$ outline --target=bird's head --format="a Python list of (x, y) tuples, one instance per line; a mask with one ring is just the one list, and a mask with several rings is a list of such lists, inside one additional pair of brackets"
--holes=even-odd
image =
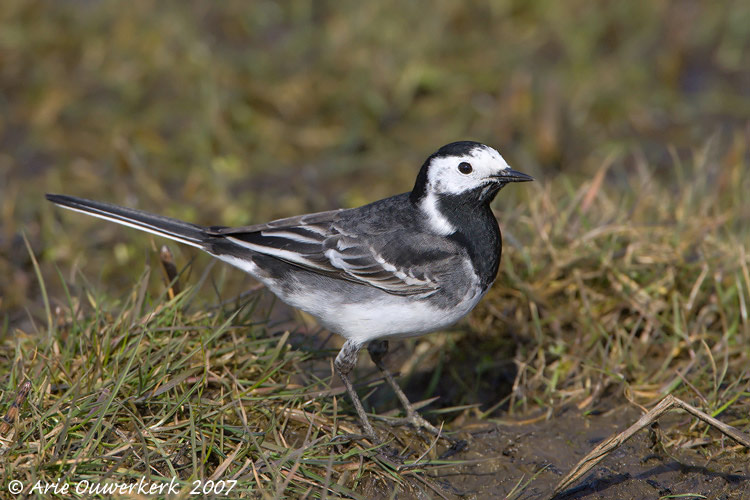
[(449, 220), (451, 216), (448, 212), (472, 210), (484, 206), (488, 206), (500, 189), (510, 182), (521, 182), (534, 180), (531, 176), (512, 170), (507, 163), (495, 149), (480, 143), (469, 141), (461, 141), (446, 145), (427, 158), (421, 169), (409, 199), (421, 208), (427, 217), (430, 225), (439, 233), (447, 235), (452, 233), (458, 229), (457, 225)]
[(512, 170), (500, 154), (493, 148), (480, 143), (469, 141), (461, 141), (445, 145), (427, 159), (422, 167), (411, 195), (412, 201), (419, 201), (427, 196), (451, 196), (466, 197), (467, 204), (473, 201), (489, 203), (500, 189), (508, 183), (534, 180), (531, 176)]

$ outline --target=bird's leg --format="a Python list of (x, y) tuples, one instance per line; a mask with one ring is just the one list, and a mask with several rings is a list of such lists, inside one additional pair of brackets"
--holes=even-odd
[(345, 386), (361, 422), (367, 436), (377, 444), (379, 441), (371, 425), (360, 400), (350, 380), (349, 375), (356, 363), (361, 346), (351, 341), (346, 341), (334, 361), (334, 366)]
[(368, 351), (372, 360), (380, 371), (382, 372), (388, 383), (392, 388), (405, 410), (407, 415), (404, 421), (418, 429), (422, 428), (435, 435), (439, 435), (440, 431), (420, 415), (414, 408), (391, 374), (386, 368), (383, 362), (383, 358), (388, 351), (388, 340), (380, 340), (378, 341), (372, 341), (368, 346)]

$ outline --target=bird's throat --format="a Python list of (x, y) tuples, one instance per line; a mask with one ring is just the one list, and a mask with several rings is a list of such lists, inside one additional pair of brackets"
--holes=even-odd
[(482, 192), (483, 188), (478, 188), (474, 196), (458, 195), (437, 195), (436, 210), (444, 221), (456, 230), (447, 236), (457, 241), (467, 249), (475, 271), (480, 279), (483, 287), (487, 287), (494, 281), (498, 270), (502, 246), (500, 230), (496, 219), (490, 207), (490, 203), (502, 186), (498, 186), (487, 192)]

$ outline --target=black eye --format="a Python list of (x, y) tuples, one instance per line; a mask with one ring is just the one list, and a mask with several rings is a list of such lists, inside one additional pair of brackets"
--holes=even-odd
[(458, 170), (463, 174), (467, 174), (471, 173), (473, 169), (470, 163), (466, 162), (461, 162), (458, 166)]

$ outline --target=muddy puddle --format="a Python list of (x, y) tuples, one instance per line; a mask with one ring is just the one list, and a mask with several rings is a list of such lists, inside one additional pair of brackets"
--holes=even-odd
[[(433, 489), (412, 485), (411, 491), (403, 491), (396, 498), (445, 498), (480, 499), (493, 498), (548, 499), (557, 484), (576, 462), (600, 442), (634, 423), (641, 414), (626, 403), (612, 402), (608, 411), (596, 415), (582, 416), (579, 410), (571, 410), (538, 423), (511, 425), (504, 424), (490, 425), (485, 422), (466, 425), (467, 432), (462, 433), (468, 444), (466, 449), (453, 457), (458, 460), (466, 460), (468, 464), (427, 472)], [(616, 450), (572, 487), (558, 495), (555, 499), (658, 499), (675, 498), (750, 499), (750, 460), (737, 460), (733, 453), (710, 460), (695, 450), (671, 448), (665, 451), (658, 445), (654, 446), (653, 434), (643, 430)], [(659, 425), (664, 429), (690, 424), (690, 418), (679, 412), (663, 416)], [(374, 488), (365, 492), (368, 496), (388, 498), (386, 492)], [(727, 440), (726, 447), (732, 447), (736, 444)], [(521, 488), (531, 478), (531, 483)]]

